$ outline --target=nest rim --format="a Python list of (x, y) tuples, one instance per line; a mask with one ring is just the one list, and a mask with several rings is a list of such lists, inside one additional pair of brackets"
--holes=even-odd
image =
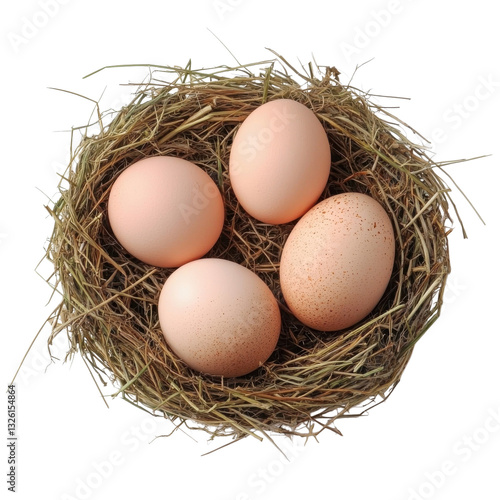
[[(448, 243), (451, 191), (436, 171), (443, 168), (429, 157), (425, 148), (410, 141), (405, 135), (404, 124), (383, 108), (372, 103), (368, 94), (340, 82), (338, 71), (332, 66), (300, 73), (278, 54), (275, 60), (230, 68), (225, 66), (209, 70), (174, 67), (155, 68), (146, 84), (140, 84), (131, 103), (114, 113), (105, 127), (99, 110), (100, 132), (83, 136), (59, 185), (60, 198), (48, 210), (55, 222), (45, 257), (54, 265), (53, 288), (62, 288), (62, 300), (49, 319), (52, 330), (47, 343), (65, 331), (71, 344), (66, 359), (78, 352), (104, 384), (109, 379), (126, 401), (179, 426), (207, 431), (211, 436), (247, 437), (274, 434), (309, 437), (328, 429), (338, 432), (335, 421), (387, 398), (398, 383), (417, 342), (440, 315), (447, 275), (451, 270)], [(332, 166), (327, 187), (319, 200), (349, 190), (368, 193), (385, 207), (395, 228), (396, 256), (393, 274), (381, 302), (365, 320), (341, 332), (317, 332), (301, 325), (288, 311), (279, 288), (279, 256), (286, 238), (296, 222), (270, 228), (246, 215), (231, 191), (228, 172), (230, 143), (239, 125), (259, 104), (278, 98), (293, 98), (311, 108), (325, 128), (332, 148)], [(173, 270), (156, 268), (131, 257), (115, 240), (106, 218), (106, 198), (116, 176), (137, 159), (158, 154), (177, 155), (203, 168), (217, 182), (227, 209), (222, 239), (205, 257), (229, 258), (251, 269), (269, 285), (281, 307), (283, 323), (277, 350), (261, 368), (247, 376), (229, 379), (204, 375), (191, 370), (166, 346), (155, 309), (162, 284)], [(249, 70), (256, 65), (265, 67), (255, 74)], [(156, 71), (170, 78), (160, 81)]]

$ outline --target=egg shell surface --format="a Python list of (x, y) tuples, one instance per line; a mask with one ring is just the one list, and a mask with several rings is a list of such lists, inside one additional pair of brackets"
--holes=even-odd
[(222, 259), (203, 258), (189, 263), (174, 271), (165, 282), (159, 298), (158, 309), (160, 325), (167, 343), (178, 357), (194, 370), (215, 376), (235, 377), (244, 375), (253, 371), (266, 361), (276, 347), (281, 328), (281, 316), (278, 304), (270, 289), (260, 277), (250, 270), (234, 262)]
[(111, 189), (108, 206), (108, 215), (111, 228), (119, 243), (131, 254), (145, 263), (160, 267), (176, 267), (203, 256), (213, 247), (221, 233), (224, 221), (224, 206), (220, 192), (211, 177), (198, 166), (184, 159), (166, 156), (156, 156), (139, 160), (128, 167), (118, 176)]
[(370, 196), (359, 193), (343, 193), (328, 198), (317, 204), (300, 219), (291, 232), (284, 246), (280, 263), (280, 284), (286, 302), (293, 315), (308, 327), (324, 331), (335, 331), (350, 327), (366, 317), (375, 307), (382, 297), (389, 283), (395, 259), (395, 241), (393, 227), (387, 213), (380, 203)]
[(326, 185), (330, 171), (331, 157), (329, 141), (324, 128), (312, 110), (299, 102), (289, 99), (277, 99), (263, 104), (249, 114), (236, 133), (230, 152), (229, 170), (231, 185), (238, 200), (247, 213), (262, 222), (273, 224), (287, 223), (300, 217), (317, 201)]

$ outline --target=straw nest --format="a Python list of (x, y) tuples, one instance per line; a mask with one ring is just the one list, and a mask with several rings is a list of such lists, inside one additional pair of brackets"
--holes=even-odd
[[(341, 82), (336, 68), (307, 66), (298, 71), (279, 55), (275, 60), (233, 68), (226, 67), (196, 71), (189, 67), (150, 67), (150, 80), (138, 85), (131, 103), (111, 115), (98, 115), (100, 132), (83, 137), (60, 184), (58, 200), (48, 208), (55, 222), (46, 257), (54, 264), (53, 286), (62, 292), (62, 300), (50, 318), (52, 329), (49, 343), (64, 330), (71, 342), (67, 358), (78, 352), (102, 381), (111, 380), (116, 394), (140, 408), (172, 420), (177, 425), (204, 429), (214, 436), (240, 437), (279, 434), (312, 436), (327, 428), (338, 432), (335, 420), (357, 412), (386, 398), (399, 381), (415, 345), (439, 316), (446, 278), (450, 270), (448, 241), (451, 202), (448, 185), (436, 174), (444, 165), (434, 163), (424, 149), (408, 140), (405, 128), (387, 109), (375, 105), (371, 96)], [(332, 152), (331, 174), (322, 198), (346, 191), (367, 193), (384, 205), (395, 227), (396, 257), (392, 277), (383, 299), (364, 322), (341, 332), (324, 333), (303, 326), (287, 311), (279, 285), (280, 252), (293, 224), (274, 226), (255, 221), (240, 208), (231, 188), (228, 175), (228, 163), (233, 137), (246, 116), (262, 103), (279, 98), (295, 99), (313, 110), (327, 132)], [(219, 187), (225, 203), (226, 217), (222, 236), (207, 256), (228, 259), (250, 268), (268, 284), (282, 307), (282, 330), (278, 346), (266, 364), (251, 374), (238, 378), (211, 377), (192, 371), (168, 349), (159, 326), (156, 304), (163, 284), (173, 270), (152, 267), (131, 257), (115, 240), (107, 220), (107, 201), (113, 181), (132, 162), (151, 155), (172, 155), (189, 160), (207, 171)]]

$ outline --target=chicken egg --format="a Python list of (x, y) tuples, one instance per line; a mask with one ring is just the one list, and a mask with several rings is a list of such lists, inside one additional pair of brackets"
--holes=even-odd
[(231, 186), (239, 202), (246, 212), (260, 221), (271, 224), (280, 224), (292, 221), (303, 215), (318, 199), (326, 185), (330, 170), (331, 156), (328, 138), (322, 125), (312, 110), (299, 102), (289, 99), (277, 99), (261, 105), (248, 115), (236, 133), (230, 152), (229, 169)]
[(281, 317), (278, 304), (271, 291), (262, 279), (250, 270), (234, 262), (222, 259), (204, 258), (187, 263), (173, 272), (166, 281), (161, 291), (158, 304), (158, 310), (160, 325), (167, 343), (176, 354), (191, 368), (206, 374), (229, 377), (242, 376), (255, 370), (269, 358), (277, 344), (281, 327)]
[(222, 231), (224, 219), (224, 207), (221, 195), (216, 185), (209, 175), (199, 167), (184, 159), (166, 156), (156, 156), (139, 160), (128, 167), (118, 176), (110, 191), (108, 207), (108, 215), (111, 228), (119, 243), (131, 254), (145, 263), (161, 267), (176, 267), (203, 256), (211, 249), (218, 239)]
[(343, 193), (325, 199), (313, 207), (300, 219), (291, 232), (283, 248), (280, 264), (280, 284), (286, 302), (293, 315), (305, 325), (318, 330), (335, 331), (350, 327), (367, 316), (375, 307), (382, 297), (391, 277), (395, 254), (395, 240), (392, 224), (383, 206), (370, 196), (359, 193)]

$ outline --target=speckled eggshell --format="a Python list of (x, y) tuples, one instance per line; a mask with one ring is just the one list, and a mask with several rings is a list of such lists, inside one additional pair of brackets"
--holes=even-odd
[(242, 376), (253, 371), (266, 361), (276, 347), (281, 327), (281, 317), (278, 304), (269, 287), (252, 271), (234, 262), (221, 259), (207, 258), (190, 262), (173, 272), (164, 284), (159, 298), (158, 309), (160, 325), (168, 345), (185, 363), (195, 370), (212, 375), (230, 377)]
[(250, 113), (238, 130), (231, 147), (229, 163), (229, 170), (231, 185), (240, 204), (250, 215), (263, 222), (271, 224), (283, 224), (296, 219), (306, 213), (317, 201), (326, 186), (330, 170), (331, 154), (328, 137), (322, 124), (310, 108), (296, 101), (289, 99), (276, 99), (263, 104)]
[(392, 224), (383, 206), (370, 196), (359, 193), (342, 193), (326, 199), (316, 205), (301, 218), (290, 234), (283, 248), (280, 266), (280, 284), (287, 305), (296, 318), (309, 327), (324, 331), (336, 331), (352, 326), (367, 316), (382, 298), (391, 276), (395, 255), (395, 240)]

